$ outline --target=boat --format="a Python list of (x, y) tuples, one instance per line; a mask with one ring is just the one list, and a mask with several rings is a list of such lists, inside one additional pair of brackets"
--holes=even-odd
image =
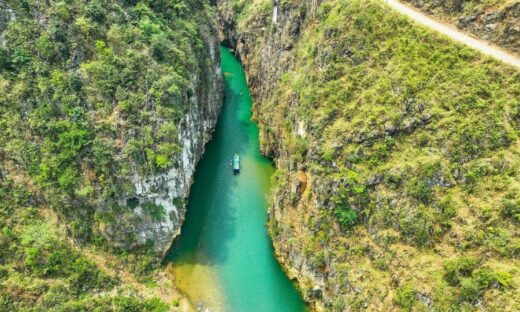
[(234, 175), (236, 175), (240, 173), (240, 158), (238, 154), (236, 153), (235, 152), (233, 159), (232, 166), (233, 164), (233, 171)]

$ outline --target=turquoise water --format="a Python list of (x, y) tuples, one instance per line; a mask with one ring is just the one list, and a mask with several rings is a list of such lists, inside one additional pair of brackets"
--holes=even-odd
[[(305, 306), (300, 295), (294, 285), (285, 275), (275, 258), (271, 242), (265, 227), (267, 212), (267, 199), (270, 189), (270, 177), (275, 171), (270, 161), (260, 155), (257, 126), (251, 121), (251, 100), (244, 73), (240, 63), (226, 48), (221, 48), (222, 68), (226, 86), (226, 97), (214, 137), (206, 147), (206, 151), (196, 170), (195, 179), (190, 194), (186, 219), (182, 228), (180, 239), (175, 243), (167, 259), (172, 262), (176, 285), (187, 295), (194, 304), (202, 303), (212, 311), (264, 312), (305, 311)], [(240, 154), (241, 170), (240, 175), (234, 176), (230, 164), (234, 153)]]

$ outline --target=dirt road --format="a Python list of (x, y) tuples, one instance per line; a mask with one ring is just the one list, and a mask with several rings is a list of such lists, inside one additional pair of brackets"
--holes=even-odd
[(443, 34), (456, 41), (464, 44), (496, 59), (520, 69), (520, 58), (502, 49), (487, 42), (473, 38), (452, 26), (441, 23), (422, 13), (417, 10), (406, 5), (396, 0), (384, 0), (389, 6), (413, 20)]

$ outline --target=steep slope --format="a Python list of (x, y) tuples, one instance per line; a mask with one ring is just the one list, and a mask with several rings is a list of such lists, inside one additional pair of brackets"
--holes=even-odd
[(445, 22), (440, 22), (433, 18), (397, 0), (386, 0), (385, 3), (389, 6), (403, 15), (413, 20), (413, 21), (439, 33), (446, 36), (452, 40), (462, 44), (483, 54), (488, 55), (506, 64), (520, 69), (520, 56), (494, 45), (489, 41), (480, 40), (469, 35)]
[(90, 246), (79, 247), (68, 239), (69, 233), (53, 212), (49, 209), (33, 208), (31, 189), (17, 179), (17, 181), (1, 180), (0, 186), (0, 311), (152, 311), (156, 312), (177, 310), (177, 306), (183, 311), (190, 311), (189, 304), (176, 291), (167, 272), (152, 271), (153, 259), (142, 256), (131, 255), (117, 254)]
[[(116, 292), (128, 286), (124, 279), (106, 277), (107, 272), (78, 248), (71, 245), (72, 241), (98, 254), (114, 255), (115, 265), (136, 275), (143, 284), (150, 281), (160, 257), (178, 232), (185, 215), (184, 201), (189, 191), (195, 167), (213, 130), (221, 104), (222, 88), (214, 13), (205, 1), (140, 1), (122, 0), (14, 1), (0, 1), (0, 128), (4, 131), (0, 137), (0, 242), (2, 249), (0, 260), (0, 311), (45, 310), (67, 311), (83, 308), (90, 310), (124, 309), (153, 310), (140, 295), (133, 296), (131, 291)], [(51, 208), (66, 228), (58, 229), (42, 212)], [(160, 312), (168, 308), (156, 302)]]
[(254, 113), (260, 125), (262, 151), (276, 160), (276, 189), (270, 210), (269, 226), (278, 257), (290, 274), (298, 280), (306, 298), (317, 310), (338, 311), (362, 310), (470, 310), (511, 311), (519, 309), (519, 262), (518, 213), (520, 205), (520, 186), (517, 173), (520, 163), (518, 146), (520, 83), (519, 72), (445, 39), (422, 27), (417, 27), (379, 2), (367, 1), (220, 1), (219, 8), (223, 37), (233, 47), (245, 66), (254, 100)]
[(2, 20), (11, 20), (2, 30), (0, 93), (1, 125), (7, 131), (0, 141), (5, 174), (27, 174), (41, 192), (46, 202), (68, 218), (77, 235), (89, 238), (93, 232), (102, 233), (112, 245), (122, 247), (140, 246), (151, 243), (159, 254), (167, 248), (184, 217), (184, 200), (187, 196), (194, 169), (215, 124), (221, 101), (221, 80), (218, 59), (218, 46), (210, 12), (204, 1), (186, 2), (156, 2), (132, 4), (100, 0), (87, 3), (82, 1), (42, 3), (13, 1), (5, 3)]

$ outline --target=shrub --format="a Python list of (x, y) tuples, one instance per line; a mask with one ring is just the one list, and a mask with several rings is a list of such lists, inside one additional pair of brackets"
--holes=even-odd
[(154, 220), (159, 221), (163, 220), (165, 216), (165, 211), (163, 206), (162, 205), (158, 205), (152, 202), (146, 202), (142, 204), (143, 211), (151, 216)]
[(477, 265), (477, 259), (473, 257), (467, 256), (469, 257), (462, 257), (452, 260), (448, 260), (444, 265), (445, 274), (444, 276), (446, 280), (450, 285), (455, 286), (459, 284), (462, 278), (470, 276)]
[(406, 240), (420, 247), (432, 245), (436, 237), (435, 215), (432, 208), (421, 204), (414, 211), (406, 213), (406, 215), (402, 217), (399, 224), (401, 233), (405, 236)]
[(411, 285), (404, 285), (397, 289), (396, 294), (394, 300), (404, 311), (411, 311), (414, 303), (415, 299), (414, 291)]
[[(164, 312), (169, 311), (169, 306), (158, 298), (153, 297), (155, 298), (146, 299), (143, 303), (143, 308), (142, 310), (146, 312)], [(178, 303), (176, 307), (180, 305)]]
[(312, 262), (315, 268), (321, 268), (325, 267), (326, 263), (326, 259), (325, 252), (323, 251), (319, 251), (315, 253), (312, 259)]
[(501, 287), (507, 287), (511, 285), (512, 281), (512, 277), (508, 272), (500, 271), (494, 271), (488, 268), (483, 268), (485, 269), (480, 269), (475, 271), (472, 275), (478, 283), (482, 288), (487, 288), (491, 286), (495, 283)]
[(430, 203), (433, 198), (433, 191), (431, 187), (422, 179), (418, 178), (412, 178), (406, 185), (406, 194), (424, 203)]
[(518, 193), (519, 192), (511, 192), (507, 194), (506, 195), (502, 201), (502, 205), (501, 209), (503, 214), (507, 217), (508, 217), (517, 222), (520, 222), (520, 197)]
[(503, 287), (509, 287), (512, 283), (512, 279), (511, 275), (507, 272), (501, 271), (497, 271), (499, 272), (495, 272), (493, 277), (493, 281), (496, 282)]
[(162, 155), (157, 155), (155, 160), (156, 164), (157, 167), (161, 169), (165, 169), (171, 166), (171, 161), (170, 161), (168, 156)]
[(357, 215), (356, 211), (355, 211), (350, 208), (336, 208), (334, 212), (335, 215), (342, 228), (348, 229), (355, 225), (357, 221)]
[(473, 278), (469, 277), (471, 278), (461, 278), (459, 282), (460, 282), (461, 291), (460, 293), (461, 299), (466, 301), (473, 302), (477, 300), (481, 295), (482, 290), (480, 285), (479, 285), (478, 281)]
[(65, 271), (68, 276), (67, 281), (71, 284), (71, 289), (74, 293), (78, 294), (93, 290), (103, 290), (108, 288), (114, 284), (114, 281), (104, 273), (98, 270), (95, 265), (83, 258), (77, 258)]

